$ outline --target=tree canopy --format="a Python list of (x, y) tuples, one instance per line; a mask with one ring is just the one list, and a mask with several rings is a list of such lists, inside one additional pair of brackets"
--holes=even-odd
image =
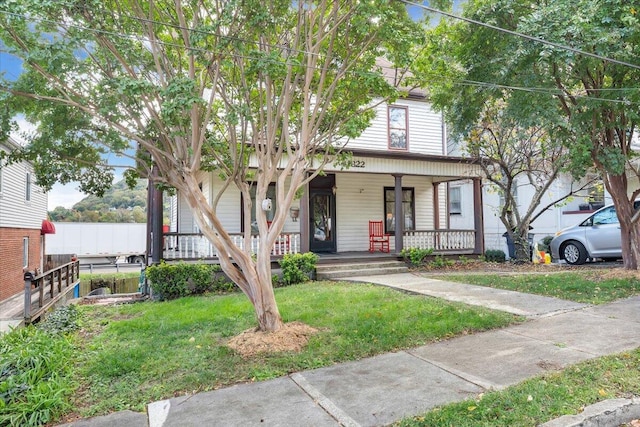
[[(222, 255), (219, 259), (224, 270), (254, 304), (260, 328), (275, 331), (281, 324), (271, 285), (270, 250), (282, 229), (291, 204), (299, 189), (339, 153), (347, 140), (360, 134), (371, 122), (374, 104), (397, 95), (397, 90), (384, 77), (375, 60), (384, 57), (403, 70), (414, 55), (412, 44), (421, 39), (417, 24), (410, 20), (402, 3), (377, 0), (365, 2), (328, 0), (291, 2), (286, 0), (172, 1), (105, 0), (7, 1), (0, 8), (0, 39), (9, 53), (23, 59), (25, 71), (16, 81), (0, 80), (5, 123), (20, 112), (38, 127), (23, 155), (35, 163), (38, 182), (46, 188), (55, 182), (80, 181), (82, 190), (99, 195), (111, 182), (112, 169), (103, 161), (105, 152), (136, 153), (138, 171), (149, 177), (153, 168), (158, 174), (155, 184), (173, 187), (184, 196), (200, 229)], [(269, 184), (276, 183), (277, 208), (270, 227), (263, 212), (257, 216), (261, 249), (253, 256), (248, 245), (236, 246), (216, 212), (217, 202), (226, 189), (234, 185), (241, 192), (245, 211), (251, 211), (251, 187), (255, 188), (256, 200), (265, 200)], [(219, 177), (224, 183), (211, 201), (199, 187), (204, 171)], [(251, 225), (244, 223), (245, 239), (250, 239)]]
[(628, 186), (629, 177), (637, 181), (636, 153), (631, 148), (632, 138), (640, 120), (639, 112), (640, 92), (636, 87), (640, 77), (640, 65), (637, 60), (640, 52), (640, 24), (636, 8), (623, 0), (588, 1), (470, 0), (464, 10), (464, 16), (473, 21), (458, 22), (444, 21), (430, 34), (421, 66), (425, 80), (434, 82), (432, 93), (434, 102), (445, 108), (454, 133), (467, 136), (481, 119), (487, 105), (498, 100), (505, 102), (504, 115), (517, 119), (524, 126), (544, 124), (552, 137), (563, 143), (568, 153), (567, 169), (580, 178), (590, 167), (596, 167), (615, 203), (621, 223), (626, 267), (636, 268), (640, 249), (637, 219), (630, 202), (640, 193)]

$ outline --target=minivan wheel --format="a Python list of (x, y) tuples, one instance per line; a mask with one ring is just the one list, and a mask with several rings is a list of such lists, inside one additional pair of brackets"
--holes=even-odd
[(563, 257), (568, 264), (575, 265), (580, 265), (585, 263), (588, 255), (586, 250), (584, 246), (579, 242), (573, 241), (569, 241), (563, 246), (562, 251)]

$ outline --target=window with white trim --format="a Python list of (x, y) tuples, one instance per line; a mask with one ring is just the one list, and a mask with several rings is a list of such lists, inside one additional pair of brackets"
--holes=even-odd
[(454, 215), (459, 215), (462, 213), (461, 198), (461, 186), (449, 187), (449, 214)]
[(25, 199), (26, 201), (30, 201), (31, 199), (31, 174), (32, 173), (28, 172), (26, 174), (26, 179), (25, 186), (26, 184), (25, 193)]
[[(415, 230), (415, 199), (414, 188), (410, 187), (402, 187), (402, 211), (401, 216), (404, 220), (404, 230)], [(385, 225), (385, 232), (388, 234), (395, 235), (395, 221), (396, 217), (395, 206), (395, 187), (384, 187)]]
[(408, 108), (404, 106), (389, 105), (388, 108), (388, 145), (390, 149), (399, 150), (408, 150)]
[(23, 268), (28, 268), (29, 264), (29, 237), (24, 237), (23, 240)]

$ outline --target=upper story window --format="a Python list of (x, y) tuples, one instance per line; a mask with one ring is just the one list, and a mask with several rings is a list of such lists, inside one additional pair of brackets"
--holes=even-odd
[(31, 199), (31, 186), (32, 188), (31, 181), (31, 174), (32, 173), (28, 172), (26, 174), (26, 182), (25, 195), (25, 199), (26, 201), (30, 201)]
[(389, 138), (388, 145), (390, 149), (404, 150), (408, 150), (408, 108), (405, 106), (390, 105), (392, 106), (388, 106), (388, 134)]
[(456, 186), (457, 187), (449, 187), (449, 213), (452, 215), (459, 215), (462, 213), (461, 198), (461, 188)]

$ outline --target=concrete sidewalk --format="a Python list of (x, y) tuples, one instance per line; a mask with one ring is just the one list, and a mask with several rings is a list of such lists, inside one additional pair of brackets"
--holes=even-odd
[(126, 411), (73, 423), (67, 425), (94, 427), (127, 425), (156, 427), (195, 426), (383, 426), (409, 416), (418, 415), (437, 406), (473, 397), (490, 389), (500, 389), (546, 371), (556, 370), (587, 359), (640, 347), (640, 296), (600, 306), (589, 306), (549, 298), (439, 281), (407, 273), (394, 275), (363, 277), (349, 279), (381, 284), (409, 291), (503, 310), (531, 317), (528, 322), (503, 329), (465, 336), (412, 349), (298, 373), (268, 381), (238, 385), (214, 391), (155, 402), (148, 405), (147, 414)]

